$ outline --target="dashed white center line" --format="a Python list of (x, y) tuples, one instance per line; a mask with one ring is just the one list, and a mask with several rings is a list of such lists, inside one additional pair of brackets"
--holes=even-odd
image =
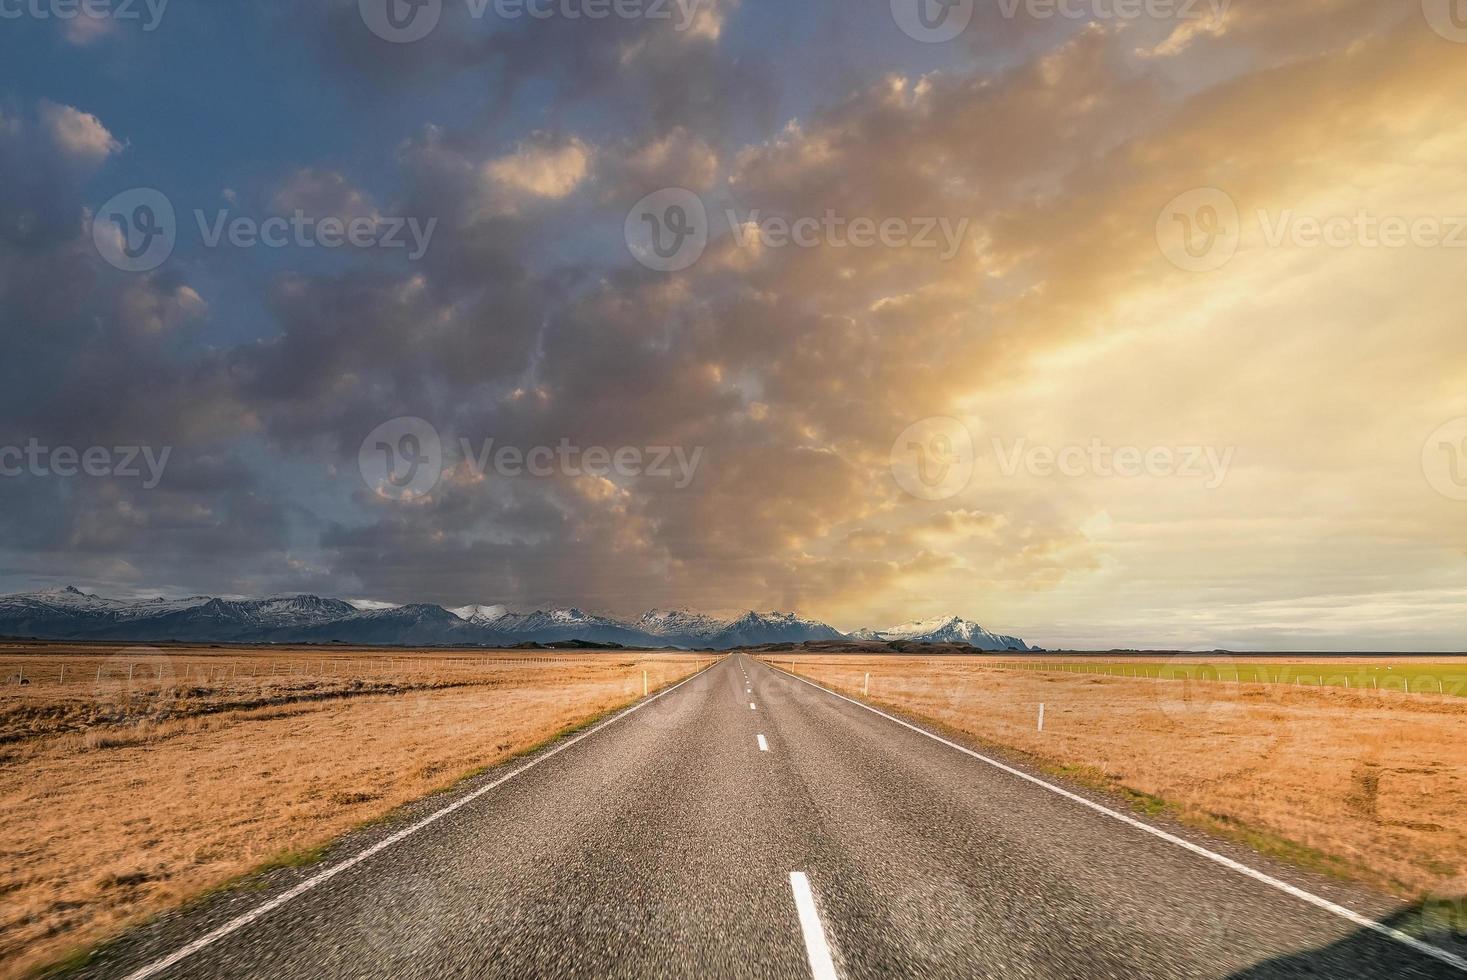
[(770, 752), (769, 745), (766, 738), (763, 734), (758, 734), (757, 739), (758, 745), (761, 752)]
[(816, 980), (836, 980), (837, 975), (827, 940), (821, 923), (808, 877), (802, 872), (791, 872), (790, 879), (812, 975)]

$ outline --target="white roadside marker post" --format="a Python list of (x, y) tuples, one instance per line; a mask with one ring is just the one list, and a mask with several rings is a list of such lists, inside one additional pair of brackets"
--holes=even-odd
[(869, 691), (870, 673), (866, 671), (863, 687), (863, 696), (869, 696)]
[(648, 672), (644, 669), (644, 697), (648, 696), (649, 692), (649, 685)]
[(1044, 729), (1045, 713), (1045, 704), (1041, 703), (1039, 707), (1038, 722), (1037, 730), (1042, 733)]

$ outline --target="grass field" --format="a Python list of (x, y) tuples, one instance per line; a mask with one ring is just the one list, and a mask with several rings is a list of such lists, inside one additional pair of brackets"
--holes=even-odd
[(102, 649), (0, 645), (0, 723), (0, 975), (17, 976), (258, 868), (310, 861), (332, 839), (572, 728), (688, 676), (713, 658), (642, 653), (464, 653), (291, 650)]
[(1141, 659), (1082, 659), (1022, 661), (993, 661), (992, 666), (1007, 669), (1049, 673), (1076, 673), (1102, 676), (1248, 684), (1325, 687), (1467, 697), (1467, 661), (1420, 660), (1405, 658), (1387, 663), (1367, 658), (1262, 661), (1249, 658), (1205, 659), (1184, 655), (1162, 661)]
[[(1011, 658), (777, 656), (764, 659), (855, 698), (922, 718), (975, 742), (1006, 749), (1044, 770), (1119, 794), (1144, 812), (1164, 813), (1311, 870), (1364, 881), (1407, 899), (1457, 892), (1467, 879), (1467, 757), (1463, 751), (1467, 698), (1439, 693), (1424, 679), (1462, 676), (1467, 662), (1280, 658), (1274, 661), (1120, 658), (1015, 663)], [(1432, 693), (1407, 695), (1404, 683), (1358, 684), (1358, 677), (1399, 676)], [(1351, 678), (1351, 686), (1297, 684), (1308, 677)], [(1270, 670), (1273, 683), (1250, 682), (1254, 671)]]

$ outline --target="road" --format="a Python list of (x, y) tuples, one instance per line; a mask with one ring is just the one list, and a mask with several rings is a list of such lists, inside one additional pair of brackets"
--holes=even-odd
[(407, 826), (381, 829), (269, 892), (234, 894), (165, 920), (118, 945), (85, 970), (89, 976), (230, 978), (409, 977), (1322, 977), (1463, 978), (1466, 972), (1259, 880), (995, 766), (741, 654), (519, 768), (489, 774), (453, 798), (424, 803)]

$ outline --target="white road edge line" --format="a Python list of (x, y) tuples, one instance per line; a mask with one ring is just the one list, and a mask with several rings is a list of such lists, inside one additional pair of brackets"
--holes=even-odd
[(802, 872), (791, 872), (790, 880), (813, 980), (836, 980), (837, 976), (830, 950), (821, 922), (807, 875)]
[(718, 661), (654, 696), (628, 708), (494, 781), (444, 807), (414, 824), (388, 837), (350, 858), (309, 878), (273, 899), (229, 921), (194, 941), (128, 975), (124, 980), (145, 980), (165, 970), (268, 914), (296, 898), (444, 818), (564, 751), (675, 691), (717, 665)]
[(1426, 942), (1206, 848), (1088, 799), (941, 737), (905, 721), (771, 664), (766, 665), (804, 684), (869, 711), (881, 717), (1004, 772), (1019, 778), (1188, 851), (1399, 943), (1463, 972), (1467, 972), (1467, 959)]
[(766, 738), (762, 733), (757, 736), (757, 742), (761, 752), (769, 752), (770, 750), (769, 745)]

